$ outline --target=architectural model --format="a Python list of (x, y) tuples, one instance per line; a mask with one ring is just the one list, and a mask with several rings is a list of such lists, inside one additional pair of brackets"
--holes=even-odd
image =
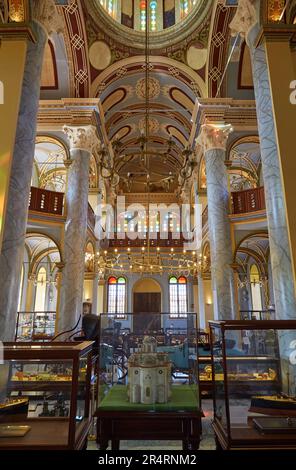
[(129, 381), (128, 394), (130, 403), (152, 404), (159, 403), (167, 403), (171, 395), (171, 363), (169, 359), (168, 353), (161, 352), (157, 352), (157, 343), (155, 337), (145, 336), (140, 352), (131, 355), (128, 362), (128, 371)]

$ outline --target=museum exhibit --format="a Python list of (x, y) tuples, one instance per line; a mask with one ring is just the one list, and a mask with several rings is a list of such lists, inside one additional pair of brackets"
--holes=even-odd
[(283, 456), (296, 449), (296, 166), (294, 137), (296, 121), (296, 0), (0, 0), (0, 456), (17, 451), (80, 451), (77, 455), (135, 452), (168, 453), (230, 455), (245, 451), (276, 452)]

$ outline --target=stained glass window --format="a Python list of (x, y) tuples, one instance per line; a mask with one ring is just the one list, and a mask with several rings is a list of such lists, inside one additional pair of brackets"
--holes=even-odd
[(113, 314), (124, 314), (125, 312), (126, 285), (126, 280), (122, 277), (116, 278), (111, 276), (108, 281), (108, 313)]
[(174, 276), (170, 278), (169, 283), (170, 308), (170, 318), (187, 318), (187, 279), (181, 275), (178, 279)]
[(141, 0), (140, 5), (140, 25), (141, 31), (145, 31), (146, 29), (146, 0)]

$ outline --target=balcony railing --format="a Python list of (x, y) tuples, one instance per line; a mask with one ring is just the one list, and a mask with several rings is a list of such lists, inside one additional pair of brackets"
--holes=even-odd
[(266, 207), (265, 202), (264, 186), (259, 188), (251, 189), (238, 192), (232, 192), (232, 202), (233, 214), (242, 214), (260, 211), (265, 210)]
[[(192, 233), (185, 234), (169, 232), (168, 233), (150, 232), (150, 247), (170, 247), (183, 247), (185, 243), (188, 243), (193, 240)], [(114, 239), (109, 239), (109, 247), (112, 248), (139, 247), (147, 246), (148, 242), (148, 233), (139, 233), (131, 232), (130, 234), (128, 233), (114, 234)], [(135, 239), (131, 239), (137, 234), (139, 236)]]
[(63, 215), (63, 211), (64, 193), (61, 193), (47, 190), (34, 187), (31, 187), (30, 197), (29, 202), (29, 210), (44, 213), (56, 215)]

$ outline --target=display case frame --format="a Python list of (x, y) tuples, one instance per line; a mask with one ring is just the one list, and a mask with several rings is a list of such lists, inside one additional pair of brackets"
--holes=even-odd
[[(217, 448), (226, 450), (239, 449), (296, 449), (296, 433), (281, 432), (275, 428), (274, 432), (263, 432), (259, 430), (258, 420), (264, 429), (264, 422), (267, 430), (269, 425), (273, 425), (274, 416), (287, 420), (294, 419), (296, 415), (293, 411), (286, 412), (279, 408), (276, 413), (267, 407), (263, 410), (253, 405), (264, 400), (273, 404), (273, 400), (291, 400), (286, 393), (286, 388), (290, 389), (289, 376), (284, 371), (288, 365), (288, 372), (290, 366), (286, 350), (287, 344), (295, 344), (291, 338), (296, 338), (296, 321), (268, 320), (264, 321), (230, 320), (228, 321), (209, 321), (210, 333), (212, 369), (214, 410), (213, 427), (215, 433)], [(274, 360), (278, 362), (279, 367), (278, 378), (278, 392), (270, 397), (268, 386), (266, 395), (262, 390), (259, 394), (255, 386), (253, 395), (245, 393), (241, 388), (241, 382), (234, 377), (229, 371), (230, 357), (229, 350), (232, 346), (230, 342), (236, 341), (238, 337), (243, 338), (246, 332), (259, 332), (261, 336), (267, 332), (269, 333), (269, 338), (274, 337)], [(295, 364), (291, 365), (295, 377)], [(268, 385), (269, 378), (264, 381)]]
[[(201, 419), (202, 415), (198, 383), (196, 372), (196, 361), (188, 356), (194, 356), (197, 345), (197, 338), (189, 344), (189, 335), (196, 326), (196, 314), (188, 314), (187, 319), (175, 319), (176, 327), (182, 329), (182, 335), (178, 335), (184, 339), (184, 330), (187, 330), (186, 340), (181, 344), (174, 345), (166, 344), (164, 331), (168, 328), (173, 329), (172, 320), (168, 314), (162, 313), (153, 313), (143, 314), (126, 314), (126, 320), (122, 321), (120, 327), (114, 315), (100, 315), (101, 329), (101, 339), (109, 338), (109, 345), (100, 342), (100, 376), (98, 393), (97, 424), (97, 441), (100, 449), (106, 449), (110, 440), (113, 450), (118, 450), (121, 440), (137, 439), (178, 440), (183, 441), (183, 450), (198, 449), (201, 435)], [(146, 403), (142, 401), (132, 401), (132, 386), (133, 380), (131, 374), (137, 372), (132, 364), (135, 357), (142, 359), (143, 345), (148, 338), (152, 338), (153, 348), (153, 359), (162, 355), (170, 357), (169, 362), (173, 363), (170, 379), (173, 383), (170, 398), (166, 401)], [(134, 326), (140, 324), (139, 315), (145, 315), (144, 325), (149, 315), (151, 320), (151, 328)], [(113, 348), (110, 357), (106, 359), (106, 346)], [(141, 398), (145, 393), (140, 383), (141, 391)], [(118, 331), (112, 335), (112, 326)], [(118, 374), (119, 367), (126, 367)], [(167, 359), (159, 367), (163, 369)], [(155, 384), (148, 383), (152, 390)], [(108, 325), (108, 336), (104, 331)], [(167, 373), (161, 369), (162, 375)], [(133, 321), (136, 316), (138, 321)], [(143, 372), (139, 371), (140, 377)]]
[[(6, 437), (0, 438), (0, 450), (80, 450), (86, 448), (88, 433), (92, 422), (91, 403), (91, 384), (95, 370), (93, 347), (93, 342), (86, 341), (74, 343), (4, 343), (4, 367), (8, 369), (7, 398), (24, 397), (29, 396), (29, 405), (33, 400), (33, 407), (36, 407), (36, 397), (50, 396), (62, 391), (69, 398), (68, 413), (67, 417), (40, 417), (40, 413), (37, 417), (23, 417), (19, 420), (12, 416), (11, 421), (0, 422), (3, 425), (30, 426), (30, 431), (23, 437)], [(32, 371), (36, 365), (42, 366), (56, 364), (62, 367), (69, 366), (68, 377), (57, 379), (54, 375), (46, 380), (26, 376), (16, 382), (13, 370), (18, 370), (20, 366), (23, 371), (27, 368)]]

